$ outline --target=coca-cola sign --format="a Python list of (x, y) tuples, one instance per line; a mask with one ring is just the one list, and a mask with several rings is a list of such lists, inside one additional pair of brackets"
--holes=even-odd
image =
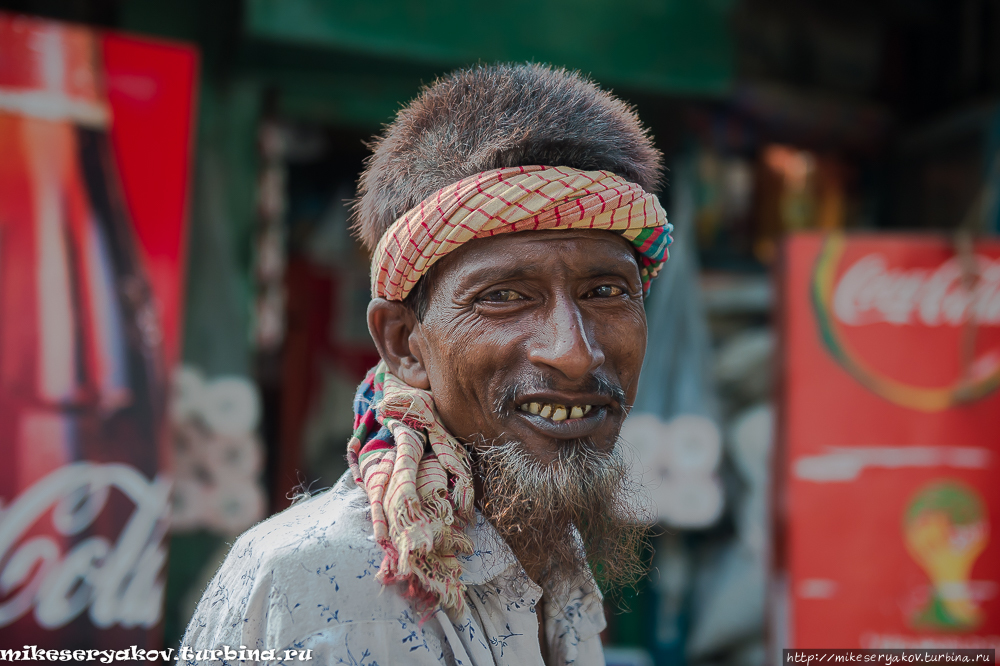
[[(979, 400), (1000, 387), (1000, 256), (980, 246), (964, 263), (956, 256), (952, 245), (928, 236), (923, 251), (898, 257), (883, 244), (867, 247), (862, 239), (847, 243), (841, 234), (826, 237), (814, 269), (811, 292), (819, 333), (828, 351), (849, 374), (877, 395), (899, 405), (923, 411), (936, 411)], [(911, 352), (914, 348), (924, 351), (915, 358)]]
[[(127, 628), (155, 626), (160, 620), (163, 591), (162, 573), (166, 557), (164, 537), (168, 523), (169, 482), (161, 478), (150, 481), (132, 467), (122, 464), (95, 464), (83, 462), (63, 466), (34, 484), (7, 506), (0, 506), (0, 628), (9, 625), (31, 612), (39, 626), (49, 630), (61, 628), (85, 612), (94, 626), (104, 629), (117, 625)], [(135, 507), (114, 543), (103, 535), (86, 536), (115, 492), (121, 492)]]
[(162, 640), (162, 610), (167, 494), (166, 372), (178, 362), (188, 169), (197, 55), (188, 47), (0, 12), (0, 257), (0, 648), (35, 644), (50, 649), (158, 648)]
[(891, 267), (884, 253), (873, 252), (854, 261), (838, 280), (833, 295), (833, 311), (840, 322), (851, 327), (881, 322), (900, 325), (959, 326), (971, 320), (981, 326), (1000, 326), (1000, 261), (983, 255), (974, 256), (977, 273), (971, 290), (963, 284), (963, 272), (957, 257), (952, 257), (932, 269)]
[(952, 234), (873, 233), (795, 233), (785, 241), (778, 278), (781, 311), (777, 441), (773, 451), (773, 537), (772, 639), (786, 649), (1000, 645), (1000, 441), (1000, 392), (997, 388), (1000, 353), (1000, 241), (989, 236), (957, 242)]

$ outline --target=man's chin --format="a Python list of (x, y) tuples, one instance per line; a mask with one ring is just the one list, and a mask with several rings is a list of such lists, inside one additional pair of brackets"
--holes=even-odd
[[(497, 423), (497, 430), (502, 434), (499, 441), (517, 442), (523, 454), (542, 464), (552, 464), (580, 451), (588, 451), (606, 456), (611, 455), (617, 444), (621, 421), (616, 414), (606, 413), (600, 419), (599, 427), (569, 427), (564, 430), (548, 429), (535, 422), (545, 419), (518, 411)], [(474, 447), (478, 450), (484, 450), (481, 442)]]
[(568, 583), (575, 583), (588, 575), (587, 560), (599, 562), (605, 579), (632, 579), (641, 572), (638, 543), (644, 534), (646, 521), (640, 506), (638, 490), (631, 481), (619, 448), (613, 445), (602, 447), (589, 438), (559, 441), (559, 449), (547, 456), (538, 454), (530, 444), (515, 441), (475, 448), (475, 471), (483, 490), (479, 508), (511, 548), (530, 577), (547, 588), (556, 588)]
[(589, 437), (569, 439), (555, 439), (538, 436), (534, 437), (526, 437), (521, 441), (517, 443), (526, 462), (530, 461), (540, 466), (548, 466), (564, 464), (565, 459), (583, 455), (592, 456), (596, 459), (612, 456), (615, 445), (615, 440), (601, 441)]

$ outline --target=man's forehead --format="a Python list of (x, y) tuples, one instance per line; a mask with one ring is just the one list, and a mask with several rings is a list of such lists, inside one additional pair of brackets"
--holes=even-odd
[(563, 251), (584, 249), (589, 253), (595, 253), (594, 262), (608, 262), (619, 258), (632, 256), (633, 246), (619, 234), (608, 230), (588, 229), (550, 229), (502, 234), (473, 240), (452, 252), (443, 261), (450, 259), (457, 262), (466, 262), (472, 259), (491, 258), (515, 259), (518, 264), (531, 261), (539, 257), (558, 258)]
[(638, 272), (638, 263), (634, 247), (620, 235), (607, 230), (578, 230), (561, 230), (527, 231), (477, 239), (456, 250), (440, 261), (440, 278), (446, 273), (458, 274), (464, 282), (488, 279), (513, 279), (543, 275), (568, 268), (577, 276)]

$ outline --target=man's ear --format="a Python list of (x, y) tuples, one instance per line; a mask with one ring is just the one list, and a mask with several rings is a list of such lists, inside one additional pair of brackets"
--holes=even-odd
[(369, 304), (367, 313), (368, 327), (380, 355), (394, 375), (412, 387), (427, 390), (431, 389), (424, 363), (422, 344), (423, 340), (419, 328), (419, 324), (413, 311), (402, 303), (375, 297)]

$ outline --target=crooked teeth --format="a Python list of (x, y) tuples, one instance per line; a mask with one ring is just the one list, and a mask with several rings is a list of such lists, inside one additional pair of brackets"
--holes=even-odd
[(590, 405), (575, 405), (570, 407), (559, 404), (546, 404), (535, 402), (522, 404), (519, 408), (523, 411), (559, 422), (566, 420), (568, 418), (574, 419), (583, 417), (591, 412), (594, 406)]

